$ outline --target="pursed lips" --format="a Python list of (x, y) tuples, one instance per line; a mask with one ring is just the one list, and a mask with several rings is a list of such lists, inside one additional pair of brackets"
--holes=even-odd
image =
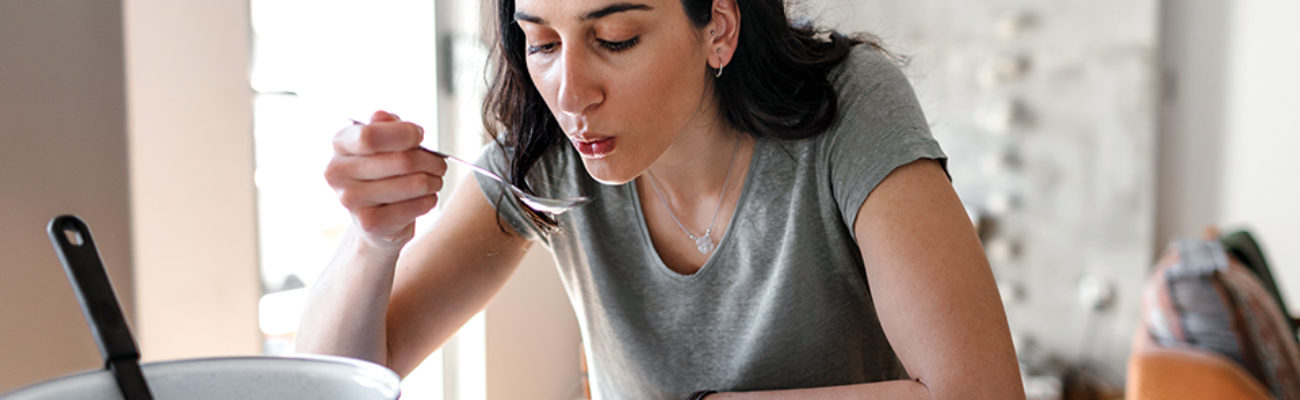
[(595, 159), (603, 158), (613, 152), (615, 145), (615, 137), (609, 136), (594, 135), (584, 132), (578, 135), (568, 137), (574, 144), (577, 150), (581, 153), (584, 158)]

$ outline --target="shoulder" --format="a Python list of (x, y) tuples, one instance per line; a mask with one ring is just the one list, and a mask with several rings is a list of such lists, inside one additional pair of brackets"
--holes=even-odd
[(946, 156), (931, 134), (928, 121), (919, 104), (909, 82), (894, 60), (869, 45), (861, 45), (856, 47), (833, 73), (832, 80), (837, 92), (837, 117), (835, 123), (823, 134), (819, 144), (820, 163), (845, 221), (851, 227), (864, 200), (893, 170), (920, 159), (936, 159), (946, 172)]
[(884, 52), (869, 44), (864, 43), (853, 47), (849, 52), (845, 58), (837, 68), (837, 73), (845, 73), (893, 71), (899, 70), (896, 60)]
[(840, 111), (851, 111), (856, 107), (869, 107), (873, 105), (912, 105), (917, 103), (910, 83), (895, 59), (867, 43), (854, 47), (840, 64), (831, 73), (830, 80), (836, 91)]
[(909, 146), (916, 141), (932, 141), (926, 116), (922, 110), (909, 81), (893, 58), (867, 44), (854, 46), (848, 55), (832, 73), (830, 79), (836, 91), (837, 109), (836, 121), (823, 136), (823, 146), (832, 148), (845, 145), (867, 147), (861, 150), (887, 150), (891, 147), (902, 145)]

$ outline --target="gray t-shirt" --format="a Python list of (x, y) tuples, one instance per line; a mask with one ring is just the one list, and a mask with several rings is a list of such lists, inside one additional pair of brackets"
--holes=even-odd
[[(801, 140), (758, 139), (736, 210), (714, 253), (698, 272), (685, 276), (665, 267), (651, 241), (634, 183), (608, 187), (589, 177), (576, 151), (567, 143), (553, 147), (531, 170), (528, 179), (540, 194), (553, 197), (594, 196), (594, 202), (558, 217), (560, 230), (551, 234), (537, 230), (496, 182), (479, 177), (479, 185), (510, 227), (527, 238), (543, 243), (552, 251), (586, 345), (591, 389), (597, 399), (681, 399), (698, 390), (740, 391), (825, 386), (900, 379), (908, 376), (885, 337), (876, 315), (861, 255), (852, 231), (857, 212), (869, 193), (895, 168), (921, 158), (947, 159), (929, 132), (927, 122), (904, 75), (889, 59), (865, 46), (858, 46), (832, 76), (839, 95), (839, 120), (825, 133)], [(490, 144), (478, 162), (498, 172), (505, 171), (502, 149)]]

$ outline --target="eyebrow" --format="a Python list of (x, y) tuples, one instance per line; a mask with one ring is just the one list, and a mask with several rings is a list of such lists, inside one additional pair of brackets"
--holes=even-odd
[[(587, 13), (579, 18), (583, 21), (588, 21), (601, 18), (615, 13), (638, 10), (652, 10), (653, 8), (645, 4), (633, 3), (617, 3)], [(521, 20), (544, 25), (548, 23), (543, 19), (533, 15), (522, 12), (516, 12), (514, 16), (516, 20)]]

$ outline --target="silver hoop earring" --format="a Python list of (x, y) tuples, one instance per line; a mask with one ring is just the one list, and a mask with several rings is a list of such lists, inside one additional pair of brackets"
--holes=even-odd
[[(717, 73), (715, 74), (715, 78), (720, 78), (724, 66), (722, 62), (720, 60), (720, 65), (717, 70)], [(717, 53), (721, 54), (722, 50), (722, 49), (717, 47), (716, 52)]]

